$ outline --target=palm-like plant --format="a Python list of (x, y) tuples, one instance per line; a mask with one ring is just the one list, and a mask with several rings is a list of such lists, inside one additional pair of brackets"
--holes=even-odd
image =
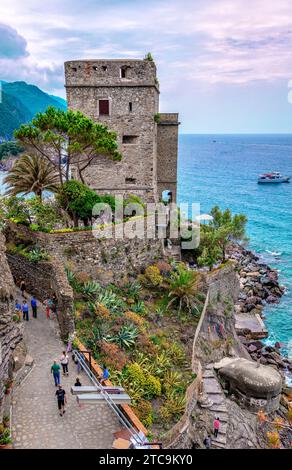
[(177, 272), (173, 273), (169, 281), (169, 285), (168, 287), (169, 291), (168, 296), (170, 300), (167, 307), (175, 303), (178, 304), (179, 310), (180, 312), (182, 308), (186, 308), (188, 311), (192, 311), (194, 307), (195, 296), (196, 296), (198, 289), (199, 279), (199, 275), (192, 271), (188, 271), (180, 267)]
[(34, 155), (23, 155), (16, 161), (3, 182), (9, 186), (6, 194), (15, 196), (21, 193), (27, 194), (32, 192), (41, 198), (44, 190), (55, 192), (58, 190), (58, 175), (52, 164), (40, 156)]

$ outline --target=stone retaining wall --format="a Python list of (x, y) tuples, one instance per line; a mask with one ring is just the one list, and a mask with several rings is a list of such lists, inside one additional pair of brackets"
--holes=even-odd
[[(115, 237), (108, 238), (109, 234), (112, 229), (112, 226), (107, 227), (103, 234), (100, 234), (99, 238), (95, 237), (92, 231), (86, 231), (62, 233), (48, 234), (37, 232), (32, 232), (23, 226), (14, 224), (9, 222), (7, 225), (6, 234), (7, 242), (18, 244), (19, 243), (26, 243), (37, 244), (43, 247), (53, 256), (64, 264), (68, 264), (73, 272), (86, 272), (92, 279), (96, 280), (105, 285), (114, 282), (118, 282), (123, 277), (140, 272), (142, 268), (147, 267), (150, 263), (163, 257), (162, 248), (162, 240), (149, 238), (146, 237), (146, 227), (142, 226), (138, 233), (139, 237), (130, 238), (131, 226), (136, 223), (134, 221), (124, 224), (124, 234), (121, 232), (122, 224), (114, 226), (115, 233)], [(154, 229), (154, 223), (152, 227), (150, 224), (150, 231)], [(141, 220), (136, 222), (141, 224)], [(143, 224), (146, 222), (142, 219)]]
[(4, 237), (0, 232), (0, 423), (2, 420), (3, 409), (2, 409), (4, 390), (4, 386), (8, 380), (12, 379), (13, 365), (13, 354), (18, 344), (22, 341), (23, 333), (23, 326), (20, 324), (13, 321), (14, 305), (14, 282), (6, 259), (5, 252)]

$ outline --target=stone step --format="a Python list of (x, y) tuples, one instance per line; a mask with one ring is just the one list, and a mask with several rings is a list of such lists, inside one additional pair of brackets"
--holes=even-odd
[(214, 378), (215, 380), (214, 372), (210, 370), (205, 370), (203, 374), (203, 379), (208, 378)]
[(213, 405), (211, 409), (213, 409), (213, 406), (216, 405), (220, 405), (224, 403), (224, 397), (222, 397), (222, 394), (214, 393), (208, 393), (210, 400), (212, 400), (214, 405)]
[(213, 446), (214, 445), (221, 444), (226, 445), (226, 436), (225, 434), (223, 435), (219, 433), (217, 437), (216, 438), (213, 436), (211, 437), (212, 441)]
[(225, 443), (215, 442), (213, 444), (212, 442), (211, 448), (213, 448), (224, 449), (226, 446), (226, 441)]
[(208, 379), (203, 381), (203, 386), (205, 393), (209, 394), (210, 393), (217, 393), (223, 395), (221, 388), (219, 386), (217, 381), (213, 379)]
[(211, 408), (212, 411), (217, 412), (223, 412), (227, 413), (227, 408), (225, 404), (226, 403), (218, 404), (214, 403), (214, 404)]
[(205, 366), (205, 370), (210, 370), (214, 371), (213, 364), (209, 364)]

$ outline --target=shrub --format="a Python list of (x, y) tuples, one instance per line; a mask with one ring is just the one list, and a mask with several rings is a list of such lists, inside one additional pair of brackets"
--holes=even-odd
[(139, 301), (134, 305), (133, 304), (132, 309), (135, 313), (143, 315), (146, 313), (146, 309), (145, 305), (143, 301)]
[(161, 418), (167, 422), (171, 421), (173, 419), (178, 419), (185, 410), (186, 402), (185, 397), (177, 394), (172, 394), (166, 401), (159, 411)]
[(135, 344), (136, 339), (138, 335), (138, 331), (136, 326), (132, 325), (124, 325), (118, 332), (115, 336), (111, 336), (107, 338), (109, 342), (113, 342), (119, 345), (121, 348), (128, 349), (132, 348)]
[(147, 267), (144, 275), (140, 276), (141, 281), (146, 285), (155, 286), (159, 286), (163, 283), (163, 279), (157, 266), (153, 265)]
[(81, 290), (82, 295), (86, 298), (89, 299), (91, 299), (95, 297), (100, 289), (100, 285), (98, 283), (91, 281), (87, 281), (86, 283), (82, 285)]
[(140, 328), (144, 328), (143, 327), (145, 323), (145, 322), (137, 313), (130, 311), (126, 311), (124, 315), (128, 320), (132, 322)]
[(137, 415), (143, 424), (147, 427), (151, 427), (151, 426), (153, 422), (153, 411), (151, 402), (144, 400), (140, 400), (138, 403), (137, 407), (134, 407), (134, 411)]
[(133, 384), (138, 385), (141, 389), (141, 393), (144, 398), (150, 399), (161, 395), (161, 384), (159, 380), (144, 370), (142, 368), (138, 363), (131, 363), (127, 368), (126, 375), (126, 379), (129, 384)]
[(168, 355), (170, 358), (172, 363), (176, 365), (182, 365), (184, 362), (186, 358), (185, 353), (183, 349), (178, 343), (174, 342), (172, 342), (169, 347), (167, 353), (168, 351)]
[(35, 247), (26, 254), (26, 256), (31, 262), (35, 263), (43, 261), (47, 261), (51, 258), (50, 257), (48, 253), (45, 249), (39, 247)]
[(102, 359), (107, 365), (111, 369), (122, 371), (128, 360), (126, 355), (121, 348), (120, 348), (115, 344), (111, 344), (103, 340), (98, 343), (99, 352)]
[(159, 379), (150, 374), (146, 375), (145, 379), (144, 390), (144, 396), (150, 399), (154, 397), (162, 395), (161, 394), (161, 384)]

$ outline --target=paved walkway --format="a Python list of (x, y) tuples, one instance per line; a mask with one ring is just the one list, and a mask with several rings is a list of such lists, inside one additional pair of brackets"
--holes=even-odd
[[(70, 388), (74, 383), (77, 375), (76, 366), (72, 360), (69, 365), (69, 377), (62, 377), (61, 382), (65, 389), (68, 402), (65, 415), (61, 417), (58, 412), (53, 378), (49, 371), (54, 359), (59, 359), (64, 348), (59, 333), (57, 321), (46, 319), (44, 308), (39, 308), (38, 319), (33, 319), (30, 311), (30, 321), (25, 324), (25, 339), (28, 349), (28, 353), (35, 361), (33, 369), (13, 394), (12, 405), (12, 433), (15, 448), (28, 449), (84, 449), (88, 448), (101, 449), (111, 448), (114, 438), (113, 433), (121, 429), (121, 425), (112, 410), (106, 404), (77, 406), (76, 397), (71, 395)], [(84, 373), (80, 373), (81, 385), (90, 385), (89, 380)]]

